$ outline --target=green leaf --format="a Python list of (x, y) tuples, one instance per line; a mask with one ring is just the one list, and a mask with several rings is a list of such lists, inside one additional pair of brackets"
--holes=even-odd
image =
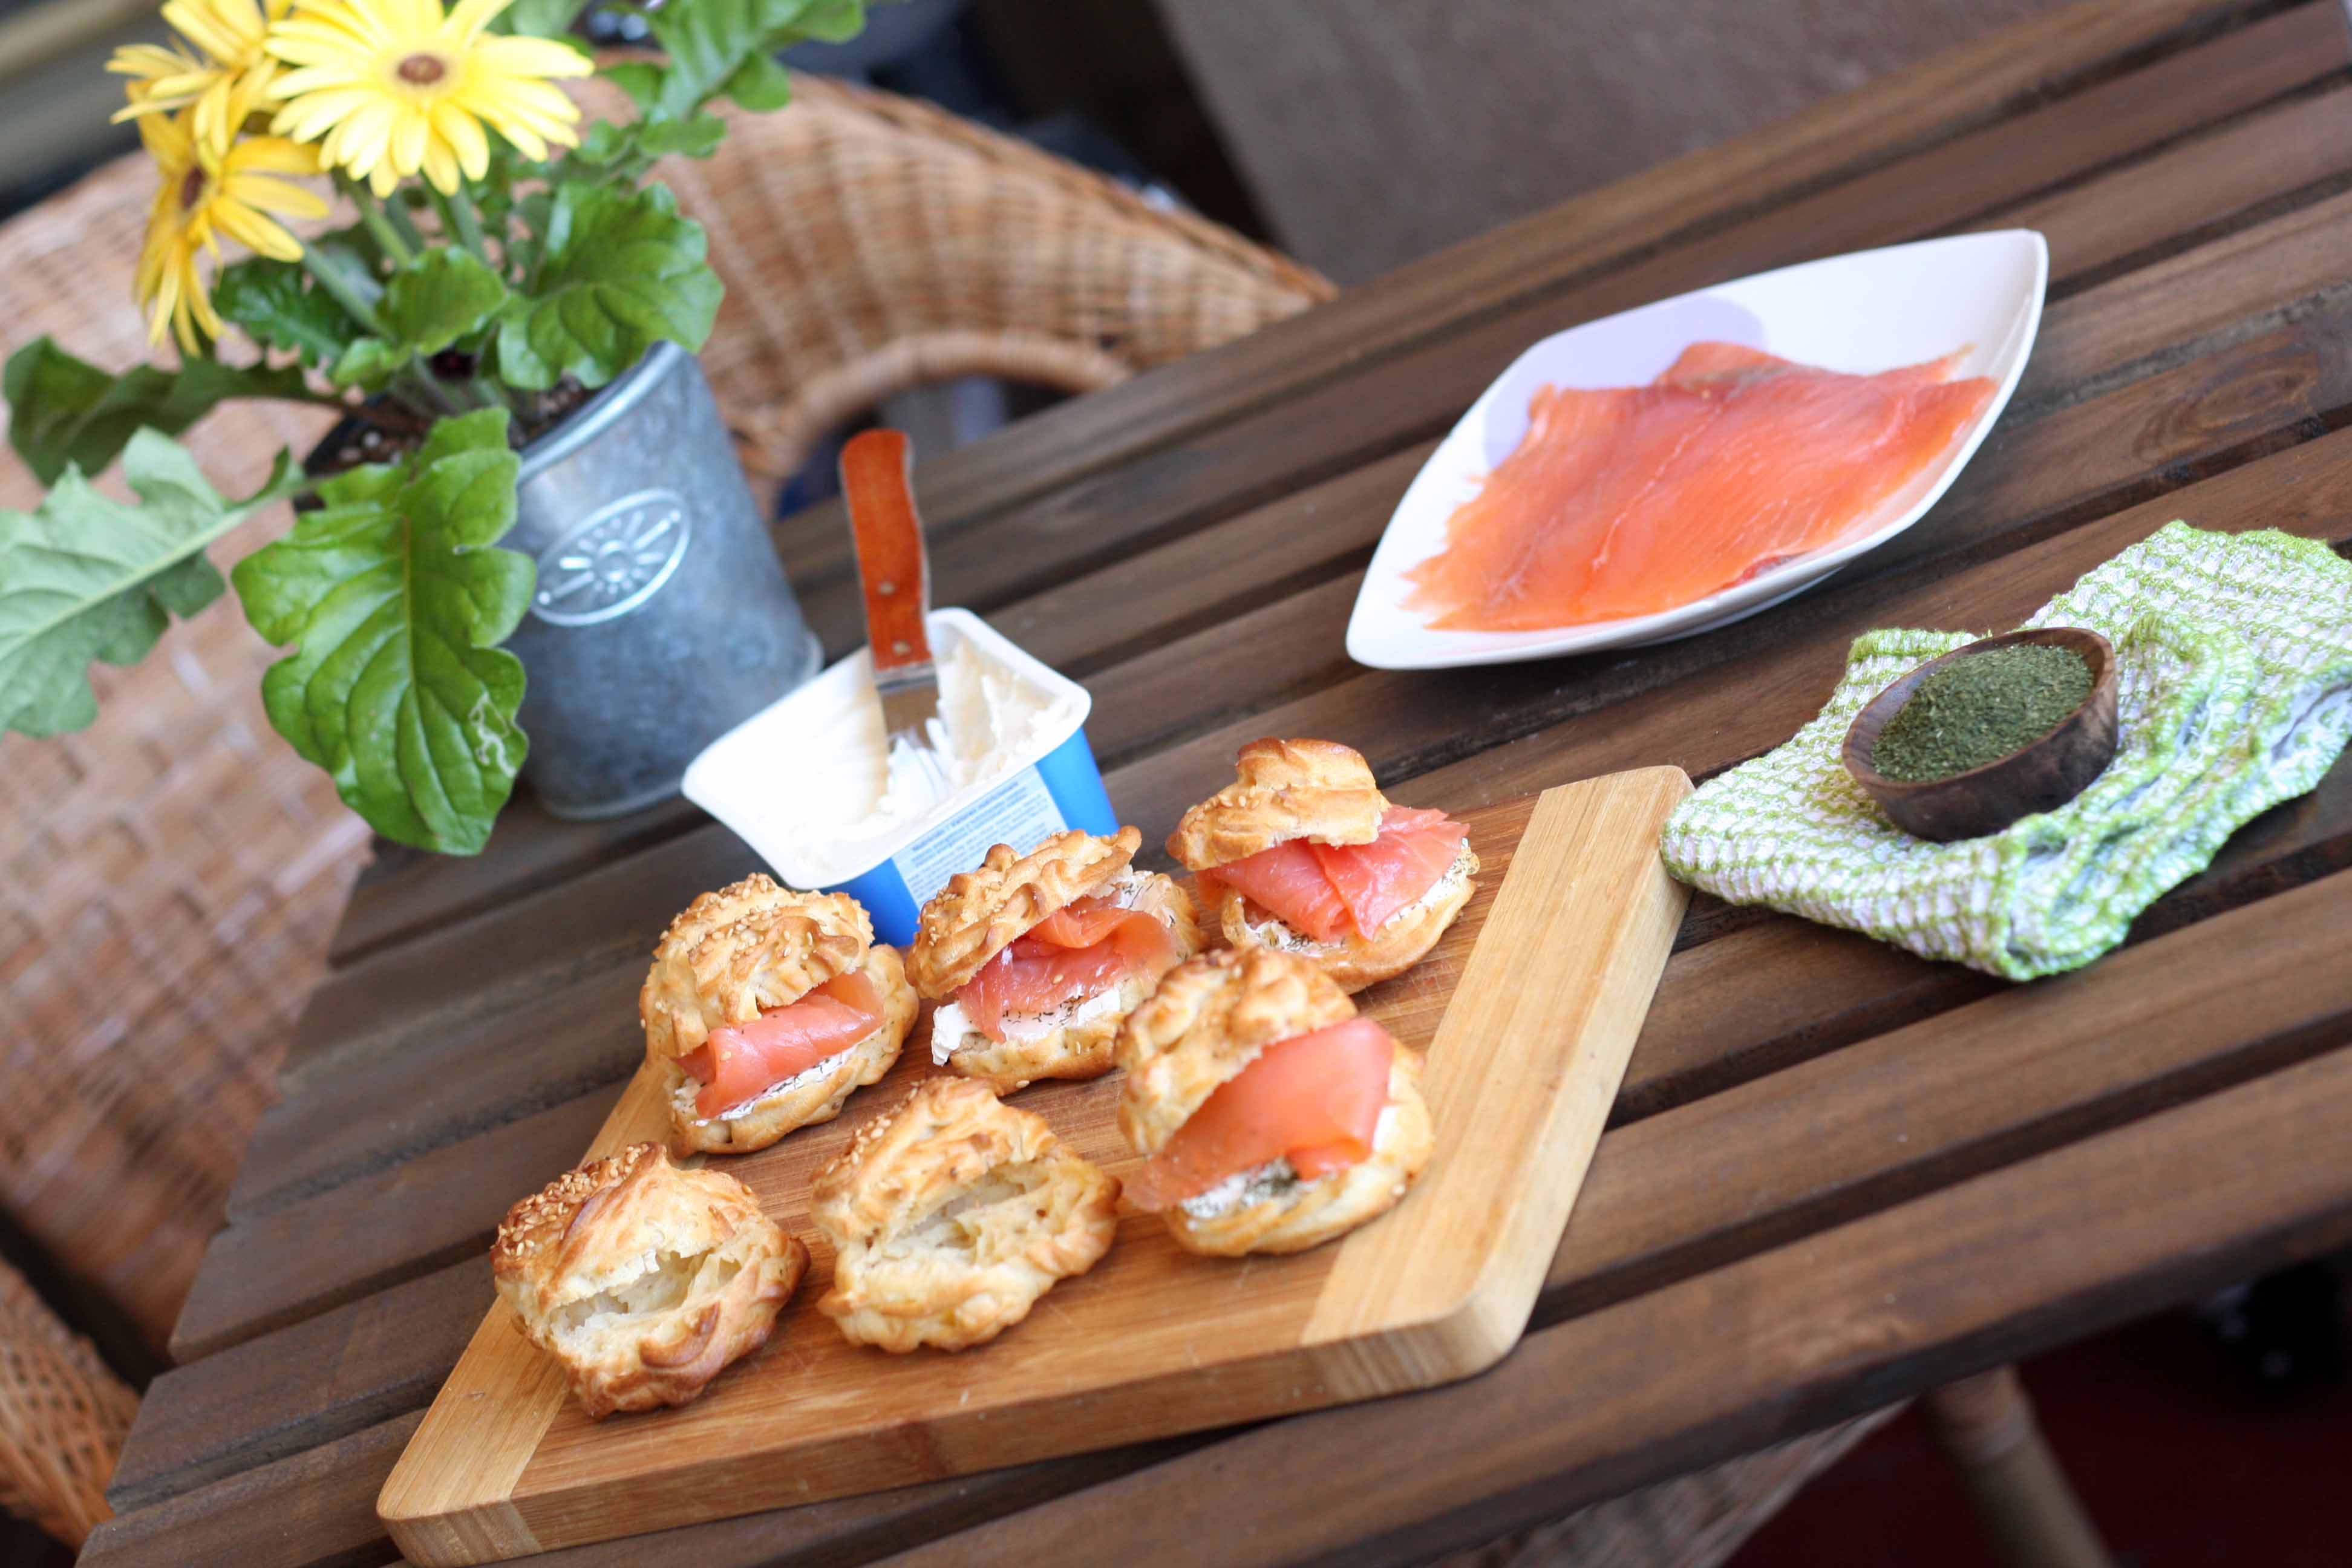
[(9, 442), (44, 484), (55, 484), (70, 465), (91, 476), (104, 470), (142, 426), (176, 436), (225, 399), (239, 396), (302, 397), (308, 393), (299, 366), (229, 366), (207, 358), (188, 361), (176, 372), (142, 364), (117, 377), (65, 352), (44, 335), (9, 357), (0, 384), (10, 408)]
[(722, 93), (742, 108), (756, 112), (772, 112), (788, 105), (792, 95), (790, 72), (771, 55), (760, 55), (747, 61), (728, 78)]
[(360, 386), (372, 393), (379, 391), (415, 357), (428, 356), (489, 324), (510, 298), (503, 279), (471, 253), (453, 247), (425, 250), (393, 272), (377, 309), (378, 319), (391, 331), (391, 337), (364, 336), (352, 341), (334, 361), (329, 375), (337, 387)]
[(333, 364), (360, 330), (340, 303), (315, 282), (300, 265), (255, 256), (224, 269), (215, 286), (213, 299), (215, 309), (267, 348), (295, 353), (299, 363), (322, 367)]
[(530, 295), (518, 299), (501, 321), (497, 343), (500, 378), (521, 389), (544, 390), (568, 373), (588, 387), (602, 385), (630, 367), (657, 342), (673, 341), (694, 351), (708, 338), (724, 289), (704, 260), (706, 239), (700, 226), (677, 216), (669, 190), (658, 185), (633, 191), (607, 185), (571, 184), (559, 188), (550, 215), (541, 273)]
[(495, 271), (468, 251), (450, 246), (424, 251), (391, 275), (378, 310), (379, 318), (397, 341), (417, 354), (430, 355), (484, 325), (504, 307), (509, 296), (505, 283)]
[(101, 495), (70, 467), (34, 513), (0, 512), (0, 727), (39, 736), (87, 726), (98, 710), (86, 671), (92, 659), (121, 665), (134, 663), (150, 650), (173, 615), (191, 616), (219, 595), (223, 583), (203, 551), (214, 541), (295, 488), (290, 457), (282, 451), (268, 482), (251, 498), (230, 503), (213, 489), (186, 449), (152, 429), (132, 434), (122, 459), (126, 479), (144, 504), (130, 505)]
[(378, 337), (362, 337), (350, 344), (331, 369), (331, 379), (339, 389), (358, 386), (372, 394), (380, 391), (415, 357), (410, 350)]
[(726, 125), (718, 116), (701, 112), (682, 121), (636, 121), (625, 125), (602, 121), (592, 123), (568, 160), (600, 169), (647, 162), (676, 153), (703, 159), (715, 152), (724, 139)]
[(499, 32), (555, 37), (567, 33), (586, 7), (589, 0), (515, 0), (492, 25)]
[(506, 413), (493, 409), (440, 421), (409, 461), (352, 469), (320, 486), (321, 508), (300, 515), (291, 534), (241, 561), (231, 575), (250, 622), (269, 641), (297, 647), (266, 673), (262, 693), (272, 724), (306, 757), (330, 773), (343, 800), (385, 837), (436, 851), (469, 855), (482, 848), (524, 757), (527, 741), (514, 720), (525, 689), (520, 662), (499, 647), (526, 613), (536, 574), (530, 556), (494, 546), (514, 521), (519, 459), (508, 447)]
[(775, 83), (782, 69), (762, 64), (794, 43), (813, 38), (836, 42), (855, 35), (865, 22), (863, 0), (677, 0), (646, 15), (650, 29), (667, 58), (660, 68), (635, 67), (627, 78), (615, 68), (604, 72), (629, 91), (647, 119), (684, 120), (714, 96), (728, 93), (748, 108), (773, 107), (782, 103)]

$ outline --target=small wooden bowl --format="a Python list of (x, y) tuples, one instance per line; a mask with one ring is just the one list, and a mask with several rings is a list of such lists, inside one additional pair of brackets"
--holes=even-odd
[[(2117, 746), (2116, 678), (2112, 645), (2102, 635), (2082, 628), (2054, 627), (2014, 632), (1973, 642), (1916, 668), (1886, 687), (1858, 713), (1843, 742), (1843, 766), (1901, 829), (1921, 838), (1946, 843), (1990, 835), (2027, 816), (2053, 809), (2078, 795), (2106, 768)], [(2092, 692), (2083, 704), (2040, 738), (1993, 762), (1944, 779), (1906, 783), (1885, 777), (1871, 765), (1871, 757), (1879, 735), (1929, 674), (1958, 660), (2002, 647), (2031, 643), (2066, 648), (2083, 658), (2093, 676)]]

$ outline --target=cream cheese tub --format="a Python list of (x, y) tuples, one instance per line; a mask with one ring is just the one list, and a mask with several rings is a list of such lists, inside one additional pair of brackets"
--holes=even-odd
[(928, 625), (939, 670), (952, 793), (934, 805), (908, 799), (894, 784), (868, 651), (861, 648), (706, 747), (687, 770), (682, 792), (750, 844), (783, 882), (798, 889), (846, 892), (869, 910), (877, 940), (902, 947), (913, 939), (920, 906), (956, 873), (978, 866), (990, 846), (1003, 842), (1024, 853), (1050, 834), (1072, 827), (1107, 836), (1118, 827), (1083, 727), (1092, 700), (1087, 690), (1031, 657), (964, 609), (933, 611)]

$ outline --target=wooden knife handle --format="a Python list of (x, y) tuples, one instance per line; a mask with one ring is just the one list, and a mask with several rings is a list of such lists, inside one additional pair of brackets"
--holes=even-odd
[(928, 564), (911, 489), (911, 441), (903, 431), (878, 428), (859, 433), (843, 447), (840, 474), (853, 535), (876, 673), (931, 660), (926, 627), (930, 598)]

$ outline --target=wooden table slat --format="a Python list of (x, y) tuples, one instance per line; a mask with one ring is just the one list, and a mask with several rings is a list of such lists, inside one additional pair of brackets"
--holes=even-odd
[[(2267, 515), (2289, 478), (2305, 504), (2306, 531), (2340, 528), (2342, 513), (2310, 509), (2352, 496), (2352, 434), (2284, 451), (1962, 572), (1933, 561), (1880, 578), (1836, 584), (1788, 608), (1615, 666), (1639, 679), (1692, 669), (1658, 691), (1681, 694), (1598, 731), (1570, 725), (1546, 775), (1512, 793), (1664, 759), (1700, 777), (1775, 743), (1810, 716), (1832, 682), (1844, 643), (1873, 625), (2011, 625), (2085, 571), (2178, 514), (2217, 524), (2250, 519), (2294, 528), (2299, 520)], [(239, 1219), (482, 1128), (559, 1103), (624, 1073), (638, 1050), (629, 1001), (641, 976), (631, 951), (698, 890), (728, 881), (749, 859), (731, 836), (688, 838), (583, 880), (580, 909), (635, 919), (635, 941), (614, 941), (618, 966), (570, 978), (551, 1002), (517, 997), (503, 1013), (476, 994), (467, 1016), (432, 1016), (428, 1041), (315, 1087), (265, 1116), (230, 1203)], [(1132, 820), (1166, 823), (1225, 769), (1237, 744), (1263, 732), (1320, 733), (1358, 744), (1386, 778), (1407, 779), (1434, 761), (1591, 710), (1609, 694), (1561, 683), (1562, 669), (1591, 661), (1560, 661), (1488, 672), (1469, 690), (1446, 674), (1371, 674), (1167, 749), (1108, 776), (1112, 796)], [(1725, 662), (1771, 645), (1777, 658)]]
[[(1538, 1323), (1663, 1285), (2001, 1164), (2352, 1038), (2352, 874), (2341, 874), (2132, 949), (2074, 977), (2008, 991), (1811, 1064), (1611, 1131), (1547, 1277)], [(428, 1399), (478, 1321), (488, 1296), (486, 1268), (472, 1259), (168, 1374), (168, 1415), (142, 1416), (125, 1454), (118, 1492), (145, 1500), (288, 1450), (306, 1424), (322, 1439)], [(2218, 949), (2242, 956), (2221, 980), (2185, 956)]]
[[(2173, 515), (2221, 528), (2278, 526), (2348, 549), (2352, 454), (2352, 33), (2327, 0), (2091, 0), (1742, 140), (1540, 214), (1247, 339), (1066, 406), (923, 468), (942, 602), (967, 602), (1095, 691), (1094, 739), (1122, 810), (1149, 827), (1225, 775), (1232, 745), (1263, 731), (1318, 732), (1360, 744), (1403, 799), (1459, 811), (1571, 777), (1670, 761), (1704, 776), (1776, 743), (1817, 709), (1853, 632), (1881, 625), (2003, 626)], [(1405, 1563), (1915, 1391), (1923, 1385), (2352, 1237), (2352, 762), (2263, 819), (2141, 918), (2126, 950), (2072, 977), (2020, 988), (1770, 913), (1696, 900), (1526, 1343), (1476, 1383), (1274, 1426), (560, 1553), (549, 1564), (849, 1563), (929, 1541), (918, 1560), (992, 1560), (1192, 1562), (1213, 1498), (1220, 1560)], [(650, 936), (684, 900), (752, 863), (733, 837), (678, 802), (614, 825), (563, 825), (520, 808), (480, 860), (388, 859), (361, 892), (177, 1341), (190, 1362), (154, 1385), (116, 1477), (124, 1514), (92, 1539), (90, 1562), (371, 1565), (392, 1555), (371, 1514), (374, 1490), (487, 1294), (478, 1250), (505, 1202), (568, 1158), (641, 1051), (631, 1005)], [(1696, 639), (1629, 653), (1464, 672), (1357, 671), (1339, 638), (1371, 542), (1434, 435), (1525, 342), (1576, 321), (1784, 260), (1939, 233), (2022, 224), (2051, 237), (2052, 302), (2018, 399), (1933, 518), (1792, 605)], [(778, 531), (814, 620), (836, 644), (855, 637), (838, 512), (820, 508)]]
[[(1495, 1371), (1465, 1384), (1282, 1422), (890, 1560), (897, 1568), (1013, 1561), (1040, 1568), (1094, 1563), (1111, 1541), (1123, 1568), (1197, 1563), (1205, 1508), (1214, 1507), (1219, 1562), (1238, 1568), (1320, 1562), (1402, 1566), (1860, 1413), (1916, 1389), (1994, 1365), (2059, 1334), (2074, 1335), (2352, 1241), (2352, 1051), (2338, 1051), (1533, 1335)], [(2247, 1160), (2256, 1146), (2295, 1148), (2294, 1160)]]
[[(1165, 444), (1180, 433), (1152, 422), (1228, 422), (1250, 411), (1231, 405), (1232, 387), (1287, 388), (1291, 379), (1358, 372), (1382, 358), (1381, 344), (1455, 333), (1461, 322), (1538, 293), (1604, 252), (1630, 260), (1671, 235), (1696, 232), (1690, 216), (1719, 209), (1727, 191), (1749, 192), (1764, 206), (1770, 193), (1820, 186), (1824, 172), (1868, 162), (1864, 129), (1895, 136), (1889, 145), (1907, 153), (1932, 143), (1937, 126), (1951, 133), (1984, 124), (1996, 107), (2147, 63), (2155, 45), (2178, 44), (2258, 6), (2116, 0), (2046, 18), (2013, 42), (2006, 35), (1823, 106), (1790, 124), (1689, 158), (1460, 247), (1350, 293), (1334, 305), (1024, 424), (1003, 437), (924, 465), (924, 500), (935, 522), (949, 523), (971, 500), (975, 516), (1018, 498), (1000, 493), (983, 506), (957, 481), (958, 471), (980, 467), (1024, 483), (1071, 479), (1043, 455), (1065, 426), (1084, 426), (1097, 467), (1139, 450), (1097, 422), (1120, 423), (1119, 405), (1147, 410), (1155, 433), (1127, 432), (1144, 445)], [(450, 914), (485, 907), (498, 897), (498, 878), (480, 862), (405, 858), (401, 871), (364, 883), (332, 951), (339, 963)], [(542, 886), (565, 869), (673, 831), (694, 815), (678, 807), (622, 825), (559, 825), (525, 806), (511, 811), (492, 855), (526, 888)], [(2245, 181), (2248, 162), (2225, 155), (2156, 174), (2166, 198), (2116, 203), (2102, 226), (2142, 230), (2200, 195), (2210, 178)], [(836, 510), (800, 519), (789, 531), (836, 548), (844, 531)], [(2255, 169), (2302, 165), (2293, 158), (2253, 160)], [(1021, 454), (1010, 468), (995, 460), (1000, 449)], [(2263, 198), (2242, 193), (2231, 211)], [(944, 578), (959, 599), (974, 596)], [(823, 612), (836, 621), (847, 605)]]
[[(2233, 312), (2263, 319), (2306, 316), (2337, 275), (2337, 258), (2352, 242), (2352, 195), (2345, 195), (2200, 248), (2164, 266), (2173, 285), (2153, 300), (2135, 280), (2123, 280), (2052, 309), (2020, 404), (1996, 428), (1984, 454), (1930, 520), (1844, 573), (1843, 583), (1924, 550), (1946, 546), (1971, 515), (1984, 532), (2033, 520), (2021, 514), (2081, 505), (2152, 461), (2187, 477), (2179, 465), (2210, 459), (2256, 436), (2331, 413), (2343, 384), (2341, 324), (2265, 343), (2290, 355), (2284, 365), (2260, 351), (2211, 363), (2183, 363), (2134, 396), (2125, 369), (2158, 358), (2187, 362), (2200, 346), (2210, 353), (2213, 323)], [(575, 898), (573, 883), (513, 902), (331, 978), (311, 1000), (297, 1041), (293, 1084), (316, 1063), (325, 1041), (353, 1056), (390, 1045), (377, 1020), (389, 1007), (413, 1028), (426, 1021), (409, 975), (444, 976), (455, 987), (475, 974), (497, 974), (501, 989), (456, 992), (476, 1011), (491, 996), (540, 990), (630, 947), (623, 925), (658, 930), (663, 899), (690, 895), (707, 868), (742, 853), (730, 834), (712, 824), (594, 875), (623, 885), (613, 897)], [(1204, 548), (1171, 547), (1162, 581), (1181, 584), (1205, 553), (1239, 561), (1269, 538), (1328, 538), (1327, 562), (1369, 547), (1410, 473), (1392, 462), (1369, 479), (1327, 487), (1213, 529)], [(1045, 621), (1115, 627), (1141, 563), (1108, 574), (1097, 596), (1054, 592), (1034, 619), (1009, 616), (1020, 632)], [(1751, 646), (1719, 637), (1671, 645), (1618, 676), (1614, 697), (1703, 660)], [(1619, 657), (1522, 666), (1520, 679), (1626, 665)], [(1432, 678), (1370, 674), (1351, 679), (1379, 686), (1432, 683)], [(2061, 406), (2120, 379), (2093, 412)], [(583, 952), (579, 932), (605, 916), (601, 948)], [(1794, 611), (1758, 618), (1740, 637), (1792, 622)], [(1314, 551), (1296, 551), (1283, 559), (1292, 573), (1311, 569)], [(2294, 353), (2317, 347), (2322, 364), (2298, 374)], [(1213, 683), (1204, 683), (1194, 703), (1221, 700)], [(2040, 367), (2054, 361), (2071, 367), (2064, 381)], [(2042, 433), (2042, 414), (2055, 408), (2066, 416)], [(2080, 475), (2071, 489), (2054, 486), (2055, 477)], [(1457, 672), (1434, 678), (1439, 684), (1462, 685)]]

